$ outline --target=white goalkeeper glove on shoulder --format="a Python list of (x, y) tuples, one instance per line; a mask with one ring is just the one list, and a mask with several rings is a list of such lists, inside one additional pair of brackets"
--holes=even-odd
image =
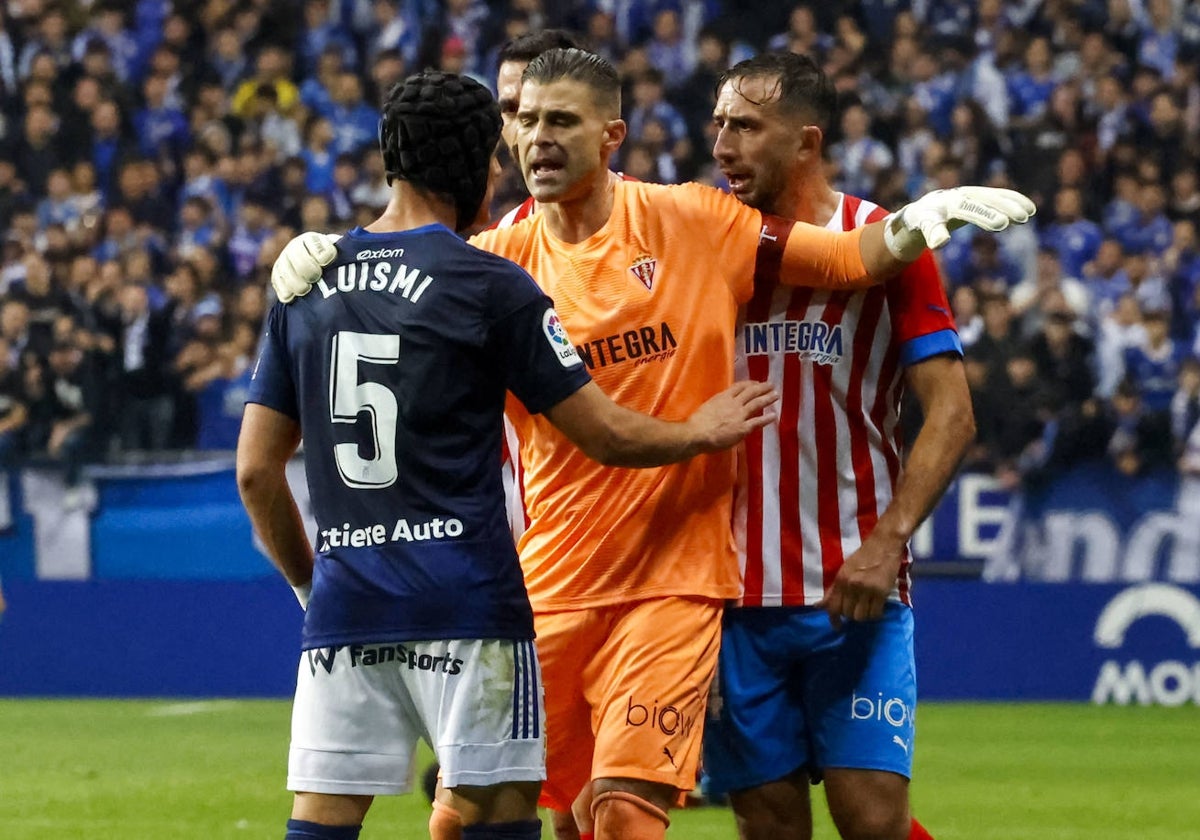
[(272, 286), (279, 301), (286, 304), (300, 296), (304, 296), (322, 276), (324, 267), (333, 261), (337, 254), (335, 243), (340, 239), (340, 235), (325, 234), (309, 231), (296, 236), (287, 243), (273, 265), (271, 276)]
[(1034, 203), (1021, 193), (1007, 189), (976, 186), (964, 186), (930, 192), (885, 217), (884, 238), (886, 247), (898, 259), (909, 262), (915, 260), (925, 248), (938, 249), (949, 241), (951, 231), (968, 224), (993, 232), (1002, 231), (1012, 223), (1025, 223), (1037, 212)]

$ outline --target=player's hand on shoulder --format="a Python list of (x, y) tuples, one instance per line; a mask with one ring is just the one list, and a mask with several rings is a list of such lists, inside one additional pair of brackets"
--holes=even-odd
[(277, 297), (282, 303), (288, 304), (297, 297), (305, 295), (321, 277), (325, 266), (332, 262), (337, 254), (335, 244), (341, 236), (308, 231), (293, 238), (284, 246), (272, 269), (271, 282)]
[(734, 446), (753, 431), (775, 421), (777, 415), (769, 408), (778, 401), (778, 394), (770, 383), (741, 380), (711, 398), (699, 407), (687, 420), (703, 452), (715, 452)]
[(950, 232), (969, 223), (991, 232), (1000, 232), (1012, 224), (1024, 224), (1036, 213), (1035, 203), (1023, 194), (1009, 189), (979, 186), (965, 186), (930, 192), (892, 213), (885, 219), (884, 240), (889, 251), (900, 260), (914, 261), (926, 247), (933, 249), (942, 248), (949, 240)]

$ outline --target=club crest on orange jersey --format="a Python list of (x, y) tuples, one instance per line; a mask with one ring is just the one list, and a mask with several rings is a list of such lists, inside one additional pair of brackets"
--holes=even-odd
[(653, 256), (646, 254), (642, 254), (634, 261), (629, 270), (636, 278), (648, 291), (652, 289), (657, 261)]

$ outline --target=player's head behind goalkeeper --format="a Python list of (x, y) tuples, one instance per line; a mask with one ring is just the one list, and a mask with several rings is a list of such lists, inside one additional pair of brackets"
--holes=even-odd
[(387, 95), (380, 124), (379, 139), (388, 184), (399, 178), (413, 187), (453, 206), (456, 212), (456, 230), (463, 230), (486, 220), (486, 201), (493, 162), (500, 136), (501, 119), (498, 105), (488, 89), (469, 77), (449, 73), (427, 70), (408, 77), (395, 85)]

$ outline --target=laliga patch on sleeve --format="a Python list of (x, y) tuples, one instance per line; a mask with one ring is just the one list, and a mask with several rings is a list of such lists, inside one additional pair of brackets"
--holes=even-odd
[(567, 368), (583, 364), (559, 317), (553, 308), (548, 308), (543, 315), (543, 333), (562, 366)]

